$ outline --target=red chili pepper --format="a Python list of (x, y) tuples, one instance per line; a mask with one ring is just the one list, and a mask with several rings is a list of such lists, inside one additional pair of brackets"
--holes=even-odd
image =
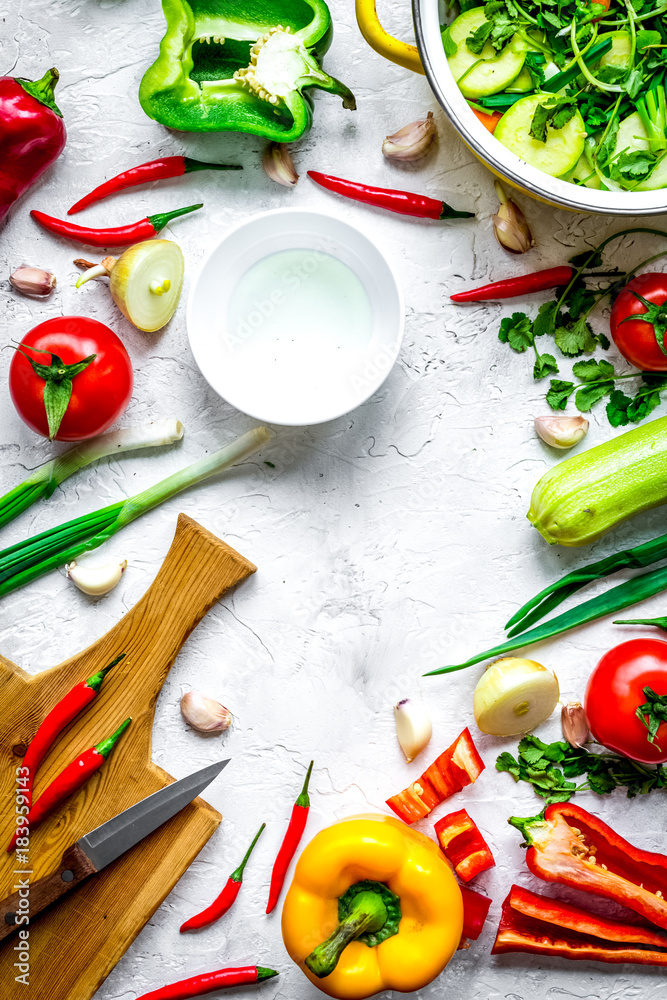
[(125, 246), (149, 239), (161, 231), (169, 222), (178, 217), (190, 213), (204, 206), (199, 204), (165, 213), (148, 216), (138, 222), (121, 227), (105, 229), (96, 229), (78, 226), (65, 220), (60, 220), (35, 210), (30, 213), (34, 220), (48, 231), (57, 235), (85, 245), (106, 248)]
[(25, 821), (16, 831), (6, 851), (10, 854), (16, 845), (17, 839), (23, 835), (23, 830), (27, 825), (32, 829), (38, 825), (74, 792), (78, 789), (100, 768), (132, 721), (129, 717), (121, 725), (109, 738), (86, 750), (64, 768), (60, 773), (47, 787), (37, 799), (25, 817)]
[[(667, 951), (655, 951), (654, 948), (667, 949), (667, 937), (642, 926), (617, 921), (591, 913), (579, 907), (550, 898), (513, 885), (508, 896), (503, 903), (502, 915), (492, 954), (516, 952), (553, 956), (576, 960), (595, 960), (610, 963), (625, 963), (667, 965)], [(632, 947), (639, 944), (646, 947)]]
[(250, 966), (237, 968), (226, 968), (179, 981), (142, 995), (138, 1000), (186, 1000), (220, 989), (241, 985), (252, 984), (264, 981), (278, 975), (277, 971), (262, 967)]
[(222, 891), (209, 907), (186, 921), (180, 926), (180, 932), (198, 929), (209, 925), (219, 919), (231, 908), (239, 893), (241, 886), (245, 867), (254, 848), (266, 825), (263, 823), (247, 851), (241, 863), (230, 876)]
[(22, 767), (28, 769), (28, 788), (22, 793), (28, 797), (28, 806), (32, 806), (32, 792), (35, 776), (45, 756), (57, 737), (63, 730), (97, 695), (108, 672), (126, 656), (123, 652), (104, 668), (87, 679), (75, 685), (54, 707), (46, 716), (32, 739), (24, 757)]
[(382, 208), (403, 215), (438, 220), (475, 217), (473, 213), (456, 211), (443, 201), (401, 190), (380, 188), (351, 181), (314, 171), (308, 171), (308, 176), (322, 187), (348, 198), (376, 207)]
[(462, 934), (462, 939), (477, 940), (480, 935), (491, 904), (491, 898), (464, 886), (460, 886), (463, 901), (464, 915)]
[(273, 866), (270, 886), (269, 897), (266, 909), (267, 914), (273, 911), (278, 901), (285, 879), (288, 867), (297, 849), (304, 831), (310, 806), (308, 787), (313, 767), (313, 760), (309, 765), (303, 787), (293, 807), (289, 825)]
[(403, 820), (409, 824), (425, 817), (440, 803), (476, 780), (485, 766), (475, 746), (468, 728), (466, 728), (448, 749), (442, 753), (430, 767), (412, 784), (386, 801), (390, 808)]
[(667, 856), (638, 849), (618, 835), (605, 823), (580, 807), (567, 802), (548, 805), (543, 816), (528, 818), (512, 817), (509, 822), (523, 833), (528, 847), (526, 858), (528, 866), (533, 873), (544, 880), (558, 882), (611, 899), (633, 910), (660, 927), (667, 928)]
[(475, 823), (464, 808), (444, 817), (435, 824), (435, 831), (442, 850), (455, 869), (456, 873), (463, 881), (467, 882), (483, 871), (495, 866), (493, 855)]
[(160, 180), (178, 177), (188, 173), (203, 170), (241, 170), (242, 165), (233, 165), (206, 163), (183, 156), (169, 156), (142, 164), (122, 172), (100, 185), (74, 204), (68, 211), (68, 215), (74, 214), (111, 195), (125, 189)]
[(0, 78), (0, 222), (4, 219), (14, 202), (27, 191), (61, 153), (66, 143), (66, 131), (61, 112), (55, 103), (54, 89), (60, 75), (54, 67), (39, 81), (32, 81), (6, 76)]
[(575, 272), (571, 266), (559, 266), (496, 282), (450, 296), (451, 300), (458, 303), (463, 302), (484, 302), (516, 297), (547, 289), (568, 285), (574, 276)]

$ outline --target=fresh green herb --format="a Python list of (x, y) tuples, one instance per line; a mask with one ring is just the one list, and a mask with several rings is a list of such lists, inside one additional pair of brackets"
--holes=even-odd
[[(546, 804), (568, 801), (577, 791), (591, 791), (600, 795), (609, 793), (618, 788), (624, 788), (628, 798), (667, 787), (667, 769), (660, 765), (649, 767), (612, 753), (594, 753), (582, 748), (574, 748), (564, 741), (547, 744), (531, 734), (520, 740), (516, 758), (508, 752), (504, 752), (497, 758), (496, 767), (498, 771), (510, 773), (516, 781), (524, 781), (531, 784), (536, 794), (546, 800)], [(586, 775), (586, 780), (578, 784), (571, 779)]]
[(447, 58), (451, 58), (456, 55), (458, 48), (457, 43), (451, 38), (451, 34), (449, 28), (442, 32), (442, 37), (445, 54)]
[(575, 99), (567, 97), (554, 97), (536, 107), (529, 132), (530, 136), (541, 142), (545, 143), (547, 139), (547, 128), (559, 130), (571, 121), (577, 110), (577, 103)]

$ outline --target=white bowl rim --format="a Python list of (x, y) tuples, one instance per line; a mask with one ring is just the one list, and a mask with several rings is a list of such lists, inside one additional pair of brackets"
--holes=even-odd
[(496, 140), (475, 117), (457, 86), (444, 53), (440, 31), (439, 0), (412, 0), (414, 28), (418, 48), (427, 79), (436, 97), (463, 140), (486, 165), (520, 189), (528, 191), (538, 198), (574, 211), (585, 213), (620, 216), (649, 216), (667, 213), (667, 189), (649, 192), (624, 192), (600, 191), (580, 186), (551, 176), (528, 164)]
[[(236, 409), (254, 419), (279, 426), (307, 427), (336, 420), (364, 404), (382, 385), (393, 368), (400, 353), (405, 331), (405, 302), (403, 289), (393, 264), (373, 238), (358, 226), (332, 213), (306, 207), (302, 208), (290, 206), (281, 208), (262, 211), (245, 218), (228, 229), (205, 254), (198, 265), (191, 281), (186, 308), (186, 326), (189, 344), (197, 367), (208, 384), (218, 395)], [(352, 407), (346, 406), (327, 417), (306, 423), (302, 421), (280, 421), (252, 412), (227, 399), (209, 379), (200, 365), (193, 335), (193, 304), (198, 282), (208, 263), (223, 243), (247, 226), (269, 217), (304, 215), (313, 218), (322, 218), (339, 226), (347, 227), (373, 246), (387, 270), (396, 293), (398, 303), (395, 348), (389, 351), (390, 363), (380, 373), (377, 381), (369, 381), (368, 391)]]

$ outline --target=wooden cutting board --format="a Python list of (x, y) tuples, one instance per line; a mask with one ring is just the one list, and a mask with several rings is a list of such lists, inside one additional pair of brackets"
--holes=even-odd
[[(32, 677), (0, 655), (0, 899), (13, 890), (16, 869), (32, 868), (32, 881), (56, 867), (64, 850), (79, 837), (142, 798), (175, 780), (151, 761), (152, 728), (157, 697), (182, 644), (210, 607), (225, 591), (254, 572), (257, 567), (187, 516), (180, 514), (173, 543), (155, 580), (143, 597), (113, 629), (82, 652), (55, 667)], [(37, 1000), (89, 1000), (221, 822), (221, 815), (199, 797), (170, 821), (38, 918), (29, 928), (29, 987), (15, 981), (16, 934), (5, 940), (0, 950), (0, 999), (33, 997)], [(38, 772), (35, 789), (38, 795), (65, 765), (85, 749), (105, 738), (129, 715), (134, 720), (105, 765), (57, 813), (31, 834), (28, 865), (21, 865), (4, 850), (15, 827), (16, 769), (41, 720), (74, 684), (91, 676), (123, 651), (127, 657), (109, 673), (99, 695), (61, 735)], [(211, 761), (224, 755), (217, 744), (210, 744)]]

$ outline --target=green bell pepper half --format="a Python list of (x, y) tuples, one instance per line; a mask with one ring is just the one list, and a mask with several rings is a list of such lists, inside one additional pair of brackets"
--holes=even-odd
[(349, 89), (323, 71), (318, 61), (329, 47), (332, 35), (331, 15), (323, 0), (161, 0), (168, 28), (161, 42), (159, 56), (145, 74), (140, 85), (139, 100), (148, 117), (179, 131), (235, 131), (251, 133), (282, 143), (299, 139), (312, 125), (312, 104), (304, 89), (314, 87), (340, 95), (346, 108), (355, 109), (355, 99)]

